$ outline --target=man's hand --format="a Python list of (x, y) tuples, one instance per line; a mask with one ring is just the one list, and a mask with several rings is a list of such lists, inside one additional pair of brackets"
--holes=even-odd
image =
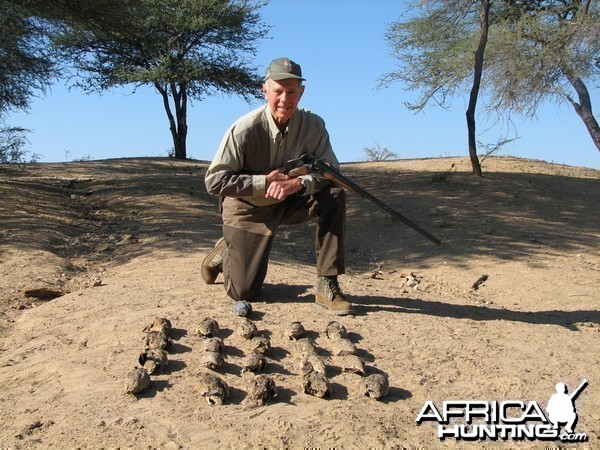
[(300, 179), (290, 177), (283, 173), (283, 169), (276, 169), (268, 174), (266, 178), (266, 190), (265, 197), (270, 198), (274, 198), (278, 200), (283, 200), (289, 196), (301, 190), (303, 186)]

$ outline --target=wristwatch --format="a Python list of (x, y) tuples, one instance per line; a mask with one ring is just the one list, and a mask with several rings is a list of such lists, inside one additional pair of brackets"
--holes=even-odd
[(304, 179), (306, 178), (301, 178), (300, 180), (303, 187), (298, 192), (297, 190), (297, 195), (304, 195), (308, 187), (308, 180)]

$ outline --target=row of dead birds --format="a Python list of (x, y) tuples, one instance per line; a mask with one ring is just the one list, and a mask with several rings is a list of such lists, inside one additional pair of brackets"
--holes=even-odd
[(167, 368), (168, 362), (167, 348), (172, 345), (171, 336), (172, 325), (168, 319), (164, 318), (156, 317), (151, 324), (144, 328), (145, 335), (144, 344), (144, 348), (138, 359), (140, 366), (135, 368), (127, 375), (126, 384), (126, 393), (132, 394), (136, 394), (143, 391), (149, 387), (151, 383), (150, 375), (162, 372)]
[[(267, 361), (265, 355), (270, 348), (270, 340), (257, 334), (257, 326), (250, 320), (245, 317), (237, 329), (237, 334), (250, 341), (252, 350), (245, 359), (242, 366), (242, 374), (253, 374), (248, 379), (247, 394), (243, 403), (252, 406), (260, 406), (264, 405), (277, 396), (277, 389), (274, 381), (271, 377), (258, 373), (265, 368)], [(205, 318), (196, 328), (197, 334), (204, 338), (204, 346), (205, 354), (201, 361), (203, 366), (214, 371), (218, 370), (224, 362), (221, 352), (223, 348), (223, 340), (217, 336), (219, 329), (217, 321), (211, 318)], [(230, 397), (229, 387), (223, 379), (211, 373), (202, 373), (199, 377), (199, 393), (212, 405), (220, 405)]]
[[(389, 384), (387, 375), (383, 373), (374, 373), (366, 376), (364, 361), (357, 354), (357, 347), (348, 338), (348, 331), (342, 324), (336, 321), (331, 321), (327, 326), (325, 332), (330, 344), (333, 355), (341, 358), (340, 363), (343, 371), (355, 373), (364, 377), (361, 384), (360, 394), (376, 399), (384, 397), (389, 392)], [(314, 342), (310, 338), (305, 337), (306, 331), (300, 322), (292, 322), (289, 327), (287, 333), (288, 338), (295, 341), (296, 356), (300, 359), (300, 368), (302, 372), (302, 386), (305, 393), (321, 398), (329, 397), (331, 393), (330, 382), (326, 372), (326, 364), (317, 352)]]
[[(267, 354), (271, 346), (268, 338), (258, 334), (256, 325), (245, 317), (236, 330), (238, 335), (250, 341), (251, 351), (242, 364), (242, 374), (247, 374), (248, 386), (244, 405), (261, 406), (266, 404), (278, 394), (274, 380), (270, 377), (260, 373), (267, 365)], [(389, 389), (388, 376), (383, 373), (374, 373), (367, 376), (365, 372), (365, 363), (357, 354), (357, 347), (348, 338), (347, 329), (338, 321), (331, 321), (326, 328), (325, 333), (335, 356), (339, 357), (343, 371), (355, 373), (363, 377), (361, 385), (361, 394), (377, 400), (387, 395)], [(288, 326), (285, 332), (286, 337), (294, 342), (295, 354), (300, 362), (299, 367), (302, 373), (302, 388), (304, 393), (321, 398), (325, 398), (331, 396), (331, 384), (326, 372), (326, 363), (318, 353), (313, 340), (306, 336), (306, 331), (301, 322), (295, 321)], [(127, 392), (134, 394), (146, 389), (150, 383), (150, 375), (165, 369), (167, 362), (166, 348), (170, 345), (171, 323), (166, 319), (156, 317), (152, 324), (145, 328), (146, 335), (144, 352), (139, 356), (140, 366), (129, 373), (127, 381)], [(222, 352), (224, 345), (223, 341), (219, 336), (219, 323), (212, 318), (206, 318), (196, 327), (196, 333), (203, 338), (204, 353), (201, 364), (212, 371), (217, 371), (224, 363)], [(199, 393), (212, 405), (220, 405), (230, 397), (229, 387), (223, 379), (213, 373), (202, 373), (199, 377)]]

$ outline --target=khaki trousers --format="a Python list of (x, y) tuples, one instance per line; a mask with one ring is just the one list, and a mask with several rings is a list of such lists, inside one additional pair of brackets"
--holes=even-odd
[(282, 202), (271, 206), (257, 207), (238, 199), (228, 197), (224, 199), (222, 206), (223, 228), (223, 235), (227, 244), (228, 251), (223, 260), (223, 271), (225, 288), (228, 296), (235, 300), (254, 300), (259, 294), (266, 276), (272, 243), (279, 226), (303, 223), (313, 218), (317, 220), (315, 243), (317, 276), (334, 276), (345, 273), (345, 256), (344, 243), (346, 210), (344, 189), (333, 186), (329, 186), (309, 197), (292, 195)]

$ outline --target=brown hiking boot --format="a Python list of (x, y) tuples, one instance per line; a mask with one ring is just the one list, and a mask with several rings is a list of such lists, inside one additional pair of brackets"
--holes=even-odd
[(206, 284), (214, 284), (218, 276), (223, 270), (222, 263), (223, 265), (223, 257), (227, 249), (226, 243), (223, 237), (217, 241), (212, 251), (205, 256), (201, 263), (201, 270), (200, 270), (202, 278)]
[(338, 284), (337, 277), (319, 277), (316, 286), (316, 304), (327, 309), (332, 313), (336, 315), (346, 315), (353, 314), (352, 305), (346, 301), (345, 297)]

